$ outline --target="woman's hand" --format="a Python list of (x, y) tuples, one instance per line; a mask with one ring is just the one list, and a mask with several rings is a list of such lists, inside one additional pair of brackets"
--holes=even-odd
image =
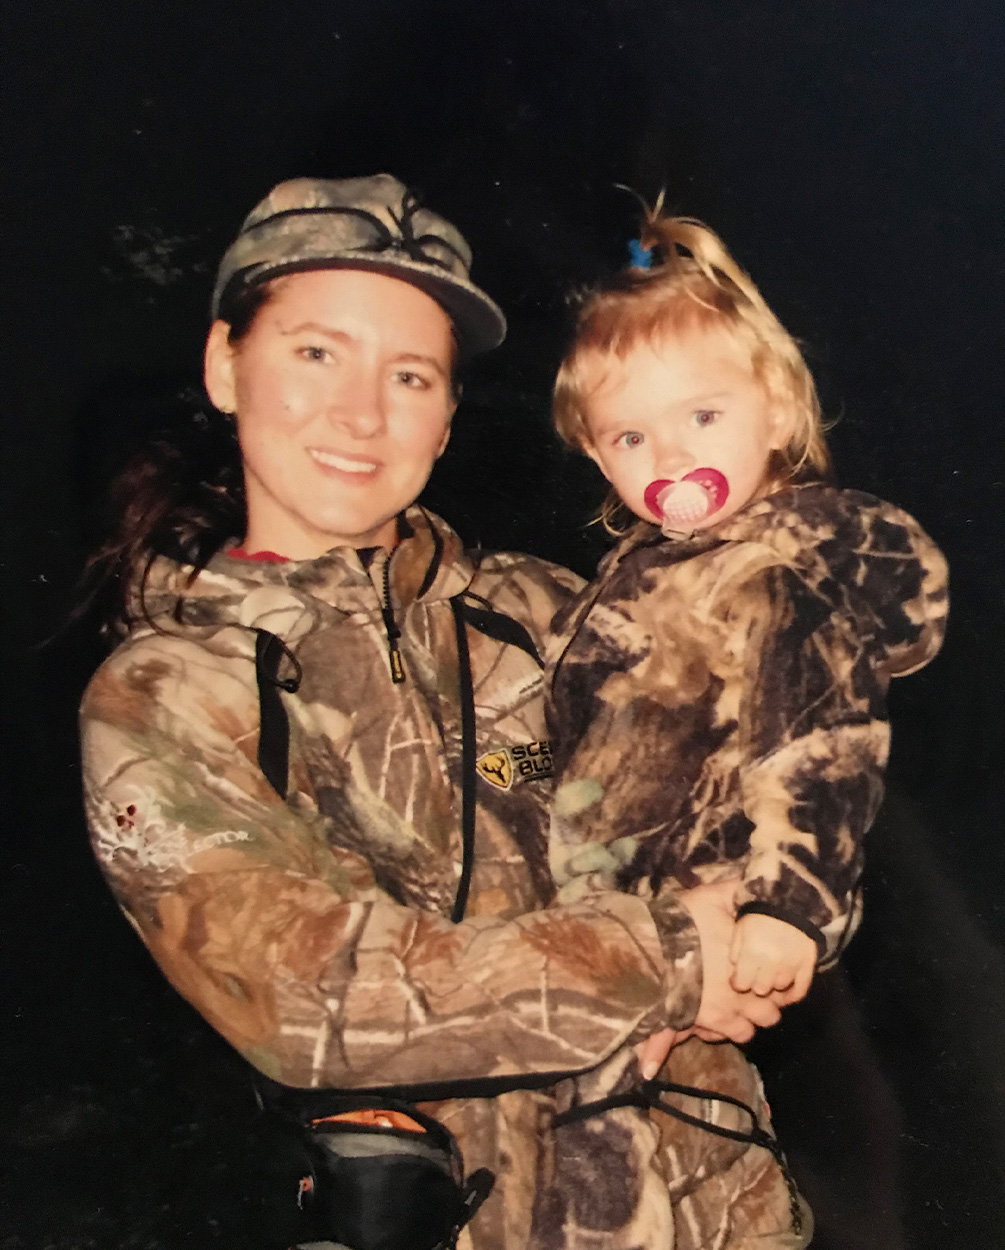
[(780, 1020), (780, 1008), (792, 1000), (790, 992), (776, 991), (765, 996), (736, 992), (730, 982), (733, 971), (730, 955), (735, 926), (734, 911), (735, 880), (700, 886), (682, 893), (680, 898), (690, 913), (697, 929), (701, 945), (703, 984), (701, 1003), (693, 1027), (682, 1031), (667, 1029), (654, 1034), (636, 1047), (643, 1079), (652, 1079), (673, 1047), (693, 1035), (708, 1041), (730, 1040), (740, 1044), (749, 1041), (757, 1029), (772, 1026)]
[(642, 1077), (645, 1081), (653, 1079), (666, 1060), (671, 1049), (680, 1042), (693, 1035), (694, 1029), (681, 1031), (666, 1029), (652, 1035), (636, 1046), (636, 1052)]

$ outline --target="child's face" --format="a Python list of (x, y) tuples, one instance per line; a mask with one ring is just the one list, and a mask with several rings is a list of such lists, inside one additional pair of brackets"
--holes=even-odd
[[(625, 504), (641, 519), (660, 524), (665, 518), (655, 499), (660, 495), (668, 528), (688, 531), (707, 529), (729, 518), (765, 488), (770, 454), (786, 444), (788, 420), (753, 373), (748, 357), (724, 332), (697, 330), (638, 345), (622, 360), (596, 358), (595, 383), (586, 404), (586, 422), (592, 444), (586, 448)], [(666, 492), (667, 485), (685, 480), (682, 490)]]

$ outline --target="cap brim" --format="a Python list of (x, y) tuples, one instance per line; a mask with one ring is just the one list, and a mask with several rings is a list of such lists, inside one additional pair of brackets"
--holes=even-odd
[(507, 329), (506, 317), (492, 299), (475, 285), (448, 272), (396, 252), (391, 260), (366, 253), (339, 257), (302, 257), (294, 261), (249, 266), (233, 275), (214, 303), (217, 310), (226, 295), (238, 287), (256, 286), (271, 279), (286, 274), (324, 269), (356, 269), (385, 274), (407, 282), (421, 290), (443, 307), (455, 327), (460, 355), (465, 358), (493, 349), (503, 342)]

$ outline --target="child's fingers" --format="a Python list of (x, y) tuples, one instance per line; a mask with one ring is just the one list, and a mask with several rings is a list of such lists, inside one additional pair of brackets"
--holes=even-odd
[(792, 985), (794, 978), (791, 970), (786, 964), (767, 961), (760, 965), (752, 981), (751, 987), (753, 992), (760, 997), (767, 997), (774, 991), (785, 991)]
[(737, 993), (744, 993), (751, 990), (758, 971), (758, 962), (743, 954), (742, 949), (736, 958), (730, 979), (731, 986)]

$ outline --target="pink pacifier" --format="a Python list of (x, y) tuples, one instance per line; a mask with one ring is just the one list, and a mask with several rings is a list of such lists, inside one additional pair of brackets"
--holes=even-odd
[(671, 529), (685, 531), (710, 517), (725, 504), (729, 493), (728, 484), (724, 475), (714, 468), (703, 467), (692, 471), (679, 480), (660, 479), (650, 483), (644, 494), (644, 502), (656, 518)]

